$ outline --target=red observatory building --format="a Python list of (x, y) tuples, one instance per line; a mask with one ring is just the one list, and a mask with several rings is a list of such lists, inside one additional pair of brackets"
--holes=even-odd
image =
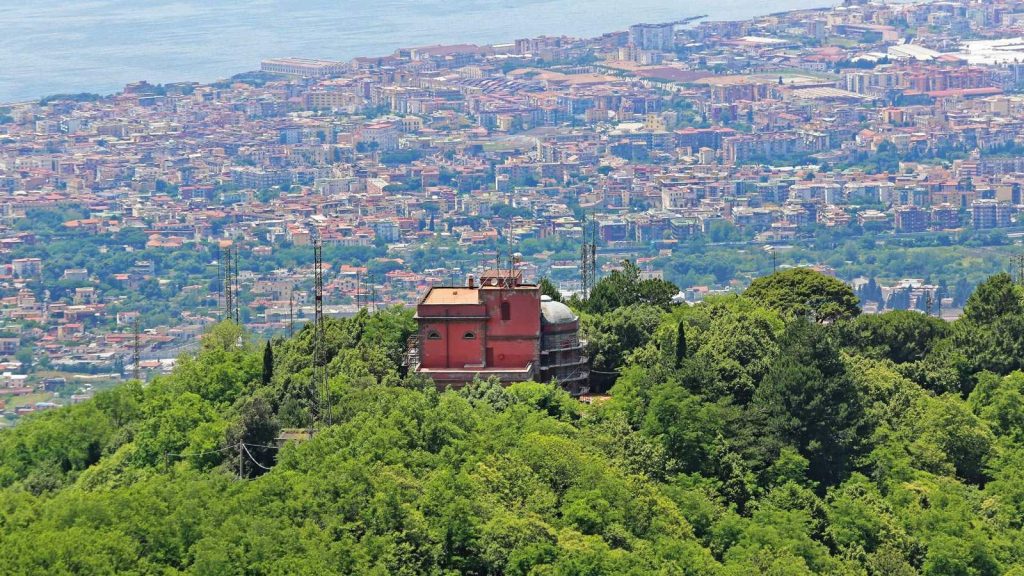
[(568, 307), (541, 295), (538, 285), (523, 283), (521, 270), (488, 270), (477, 285), (471, 276), (465, 286), (432, 287), (418, 302), (416, 316), (419, 327), (417, 335), (410, 339), (408, 362), (411, 370), (430, 377), (441, 387), (459, 388), (477, 378), (497, 377), (504, 384), (522, 381), (557, 381), (572, 393), (581, 394), (588, 390), (589, 371), (584, 353), (585, 343), (578, 339), (578, 319)]

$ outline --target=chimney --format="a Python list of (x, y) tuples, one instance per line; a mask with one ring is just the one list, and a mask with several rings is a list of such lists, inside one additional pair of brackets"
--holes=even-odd
[(473, 274), (469, 274), (468, 276), (467, 274), (467, 287), (473, 289), (471, 288), (475, 288), (475, 281), (474, 276)]

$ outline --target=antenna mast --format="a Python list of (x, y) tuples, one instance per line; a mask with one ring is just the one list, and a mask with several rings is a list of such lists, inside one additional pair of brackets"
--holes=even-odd
[(294, 288), (290, 291), (289, 298), (289, 312), (288, 333), (290, 338), (294, 333)]
[(369, 307), (372, 313), (376, 313), (376, 301), (375, 282), (373, 274), (369, 274), (368, 279), (370, 286), (370, 302)]
[(138, 315), (134, 318), (133, 329), (133, 379), (141, 382), (141, 368), (140, 364), (141, 360), (141, 350), (140, 327), (140, 323)]
[(583, 241), (581, 249), (581, 294), (583, 298), (589, 298), (591, 292), (596, 282), (596, 222), (588, 221), (584, 214), (582, 230)]
[(234, 261), (234, 274), (233, 278), (234, 284), (233, 290), (234, 304), (234, 318), (236, 323), (240, 323), (240, 302), (241, 300), (240, 295), (238, 261), (239, 263), (239, 253), (236, 245), (233, 263)]
[(221, 307), (221, 299), (223, 295), (224, 287), (224, 269), (222, 256), (219, 244), (219, 242), (216, 247), (217, 274), (217, 290), (216, 295), (217, 307)]
[(233, 286), (231, 269), (232, 252), (229, 246), (224, 252), (224, 271), (222, 283), (225, 301), (225, 317), (230, 321), (233, 317), (234, 301)]
[(332, 422), (330, 390), (327, 379), (324, 341), (322, 250), (321, 240), (317, 238), (314, 243), (314, 270), (315, 314), (313, 330), (313, 361), (312, 390), (313, 394), (311, 416), (311, 434), (314, 420), (319, 418), (322, 423), (330, 426)]

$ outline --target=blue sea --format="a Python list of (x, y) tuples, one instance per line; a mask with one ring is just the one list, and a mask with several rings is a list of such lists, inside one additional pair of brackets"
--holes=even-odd
[(396, 48), (438, 43), (500, 43), (537, 34), (591, 36), (625, 28), (632, 23), (668, 21), (706, 13), (713, 19), (742, 19), (771, 12), (828, 5), (832, 0), (719, 0), (712, 3), (657, 0), (379, 0), (368, 1), (288, 0), (0, 0), (0, 102), (34, 99), (54, 93), (79, 92), (113, 93), (129, 82), (215, 81), (239, 72), (257, 69), (262, 58), (290, 56), (332, 59), (391, 54)]

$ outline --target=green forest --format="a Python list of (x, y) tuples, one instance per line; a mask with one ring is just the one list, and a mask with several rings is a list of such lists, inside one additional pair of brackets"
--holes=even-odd
[(325, 322), (331, 404), (318, 414), (322, 423), (313, 438), (276, 445), (281, 429), (306, 426), (310, 419), (312, 328), (285, 339), (260, 341), (229, 320), (210, 328), (196, 354), (180, 358), (173, 373), (143, 384), (131, 381), (77, 405), (35, 415), (0, 435), (0, 574), (303, 575), (343, 574), (598, 575), (602, 574), (959, 576), (1024, 575), (1024, 289), (1007, 274), (992, 275), (970, 295), (962, 319), (950, 323), (912, 310), (862, 316), (855, 294), (841, 281), (799, 267), (759, 278), (744, 292), (691, 306), (670, 304), (673, 287), (659, 280), (640, 280), (633, 266), (602, 279), (588, 301), (568, 300), (579, 314), (595, 369), (612, 385), (608, 398), (585, 405), (553, 384), (477, 382), (458, 391), (442, 390), (401, 366), (405, 342), (416, 326), (410, 309), (394, 308)]

